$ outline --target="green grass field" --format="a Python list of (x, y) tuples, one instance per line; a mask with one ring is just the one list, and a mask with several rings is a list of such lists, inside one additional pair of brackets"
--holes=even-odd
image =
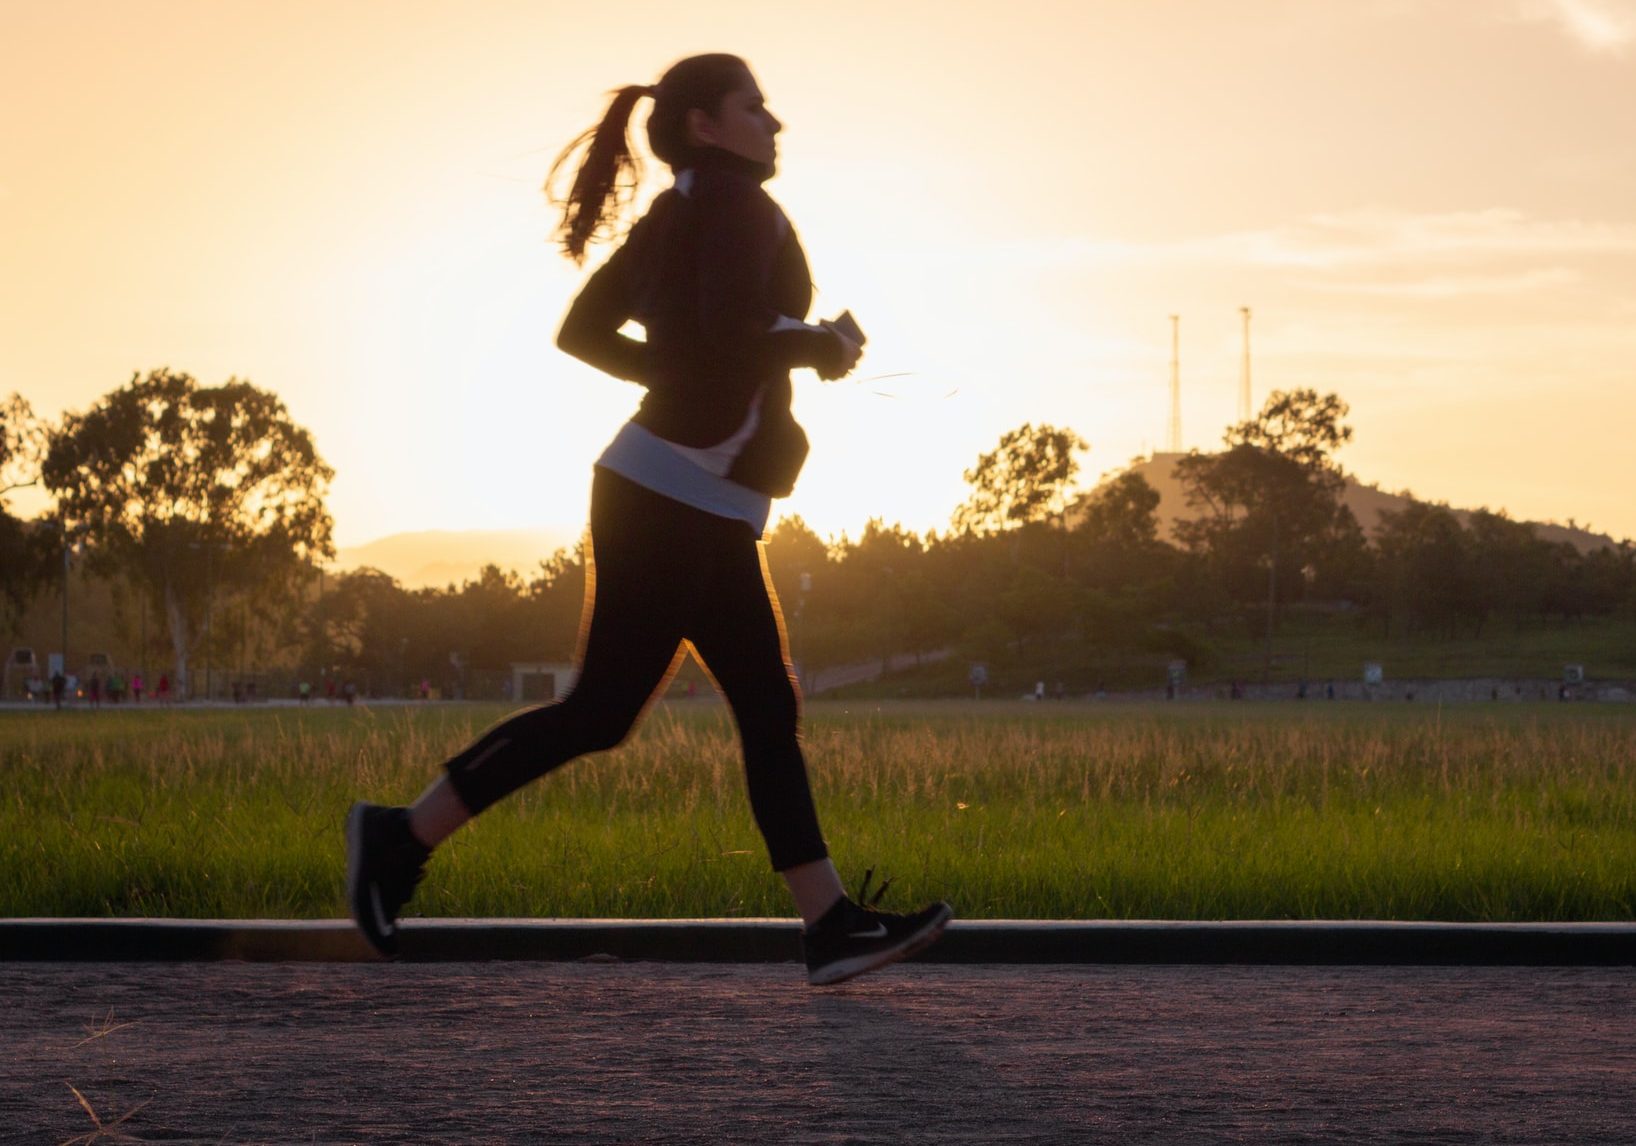
[[(810, 704), (805, 736), (825, 830), (842, 873), (853, 884), (867, 866), (895, 879), (886, 907), (946, 896), (964, 918), (1386, 918), (1472, 921), (1636, 919), (1636, 710), (1629, 706), (1121, 705), (873, 702)], [(505, 711), (500, 707), (436, 706), (416, 708), (0, 714), (0, 916), (341, 917), (342, 819), (354, 797), (405, 802), (418, 792), (446, 754)], [(574, 763), (494, 808), (440, 851), (412, 909), (436, 916), (747, 916), (792, 914), (749, 816), (731, 722), (714, 702), (666, 704), (618, 751)]]
[[(1567, 664), (1580, 664), (1592, 681), (1636, 681), (1636, 618), (1595, 619), (1582, 622), (1531, 622), (1519, 628), (1506, 619), (1491, 620), (1481, 638), (1430, 633), (1384, 636), (1379, 627), (1352, 616), (1291, 610), (1283, 616), (1269, 651), (1259, 616), (1207, 630), (1197, 626), (1180, 630), (1196, 645), (1187, 658), (1189, 686), (1224, 688), (1234, 682), (1284, 685), (1289, 695), (1303, 679), (1320, 691), (1326, 682), (1360, 682), (1365, 662), (1381, 663), (1389, 681), (1491, 678), (1555, 685)], [(1022, 655), (1012, 652), (988, 661), (990, 685), (985, 695), (1012, 697), (1032, 690), (1035, 681), (1064, 682), (1069, 694), (1089, 694), (1101, 683), (1113, 690), (1163, 689), (1167, 664), (1181, 653), (1160, 646), (1139, 652), (1065, 640), (1030, 644)], [(967, 680), (970, 658), (962, 654), (852, 685), (834, 694), (851, 698), (954, 697), (971, 695)]]

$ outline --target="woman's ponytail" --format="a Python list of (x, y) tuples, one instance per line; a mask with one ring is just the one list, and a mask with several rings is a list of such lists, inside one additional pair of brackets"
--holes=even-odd
[[(582, 264), (587, 246), (594, 240), (613, 237), (620, 221), (634, 201), (642, 175), (642, 161), (631, 145), (629, 129), (634, 106), (645, 95), (656, 100), (646, 128), (652, 154), (678, 172), (691, 161), (695, 150), (687, 132), (687, 115), (691, 109), (702, 109), (712, 116), (718, 115), (726, 94), (751, 82), (748, 66), (737, 56), (717, 53), (688, 57), (671, 66), (654, 86), (632, 85), (617, 89), (600, 123), (574, 140), (553, 164), (543, 186), (550, 202), (564, 212), (556, 236), (568, 257)], [(564, 194), (559, 191), (559, 178), (572, 171), (572, 184)]]
[[(608, 237), (634, 197), (642, 175), (642, 161), (630, 144), (629, 123), (635, 103), (645, 95), (654, 95), (654, 88), (643, 85), (629, 85), (617, 90), (600, 123), (574, 140), (553, 163), (543, 187), (550, 201), (563, 209), (562, 221), (554, 237), (562, 243), (565, 254), (577, 264), (582, 263), (587, 245), (595, 239)], [(565, 195), (555, 191), (560, 175), (573, 166), (574, 156), (582, 151), (571, 185)]]

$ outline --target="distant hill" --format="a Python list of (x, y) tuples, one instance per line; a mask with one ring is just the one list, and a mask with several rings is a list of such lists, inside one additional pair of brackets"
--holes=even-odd
[[(1141, 475), (1161, 496), (1158, 512), (1161, 539), (1174, 541), (1174, 522), (1197, 516), (1189, 506), (1175, 471), (1176, 463), (1186, 455), (1174, 453), (1156, 453), (1148, 459), (1134, 464), (1128, 469)], [(1372, 538), (1383, 512), (1400, 510), (1410, 503), (1408, 497), (1389, 493), (1349, 477), (1343, 498), (1362, 528), (1366, 537)], [(1555, 524), (1529, 523), (1534, 525), (1538, 537), (1551, 542), (1568, 541), (1583, 553), (1617, 544), (1613, 538), (1605, 534)], [(1469, 524), (1470, 510), (1456, 508), (1454, 512), (1463, 525)]]
[(407, 588), (441, 588), (475, 579), (482, 566), (490, 564), (528, 576), (539, 564), (561, 548), (572, 548), (580, 539), (560, 531), (430, 531), (395, 534), (358, 546), (340, 549), (333, 568), (343, 572), (367, 566), (392, 576)]

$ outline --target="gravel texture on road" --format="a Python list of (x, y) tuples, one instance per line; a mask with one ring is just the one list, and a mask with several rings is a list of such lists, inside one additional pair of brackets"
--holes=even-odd
[(833, 990), (809, 989), (797, 964), (507, 963), (416, 964), (0, 964), (0, 1143), (128, 1141), (183, 1143), (750, 1143), (1363, 1142), (1480, 1143), (1636, 1142), (1636, 972), (1612, 968), (1080, 966), (899, 966)]

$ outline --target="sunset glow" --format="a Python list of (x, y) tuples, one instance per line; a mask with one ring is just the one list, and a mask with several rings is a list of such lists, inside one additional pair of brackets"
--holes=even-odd
[(631, 4), (606, 17), (589, 6), (534, 2), (224, 5), (170, 1), (149, 5), (73, 2), (7, 12), (0, 178), (6, 273), (0, 279), (0, 395), (18, 390), (51, 419), (164, 364), (213, 385), (233, 374), (279, 393), (337, 471), (331, 502), (341, 545), (413, 529), (580, 528), (592, 462), (638, 396), (555, 351), (551, 336), (582, 274), (556, 253), (539, 184), (557, 150), (594, 120), (610, 87), (651, 80), (674, 58), (705, 49), (746, 56), (785, 128), (773, 194), (791, 214), (812, 260), (819, 317), (850, 307), (871, 336), (858, 376), (829, 386), (799, 374), (796, 407), (814, 450), (795, 496), (780, 506), (825, 533), (857, 532), (871, 516), (939, 529), (966, 492), (960, 474), (1006, 430), (1028, 420), (1070, 426), (1091, 441), (1087, 480), (1165, 442), (1171, 314), (1180, 314), (1184, 444), (1210, 449), (1236, 411), (1241, 305), (1254, 308), (1254, 393), (1307, 385), (1350, 401), (1356, 441), (1338, 459), (1365, 482), (1636, 537), (1628, 440), (1636, 409), (1636, 6), (1631, 0), (1159, 3), (871, 4)]

